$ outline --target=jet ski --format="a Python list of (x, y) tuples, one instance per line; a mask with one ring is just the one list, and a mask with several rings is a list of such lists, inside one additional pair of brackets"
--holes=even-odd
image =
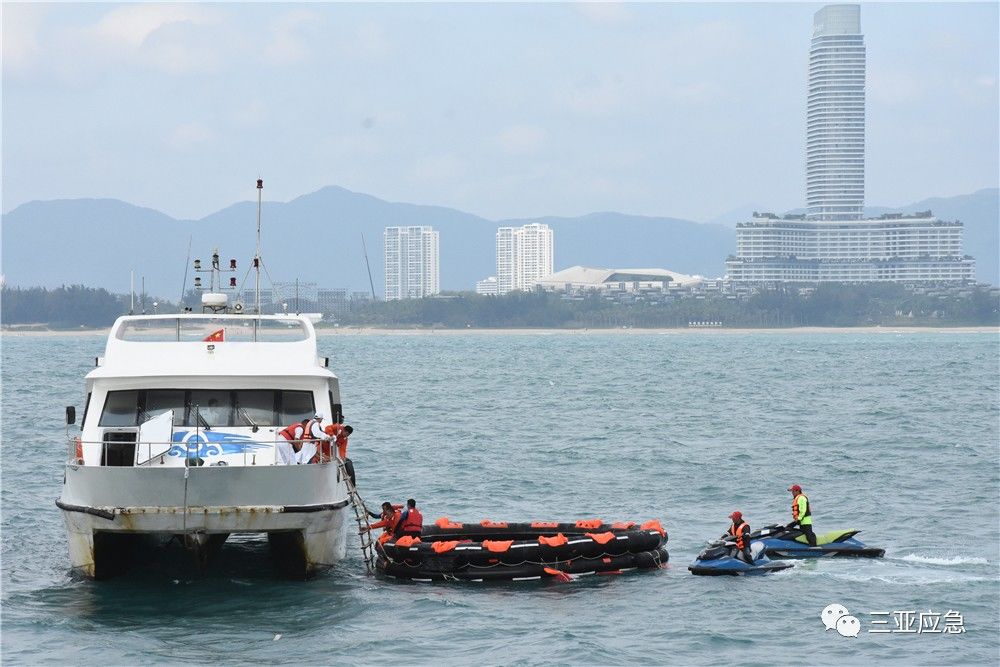
[(765, 527), (750, 533), (751, 545), (762, 545), (766, 556), (775, 559), (823, 558), (832, 557), (858, 557), (879, 558), (884, 556), (885, 549), (867, 546), (854, 537), (860, 530), (838, 530), (816, 535), (818, 545), (814, 547), (809, 546), (806, 536), (800, 529), (778, 524)]
[(711, 544), (699, 554), (697, 558), (688, 568), (692, 574), (713, 576), (718, 575), (740, 576), (761, 575), (767, 574), (790, 568), (792, 564), (775, 562), (769, 559), (764, 553), (764, 546), (759, 543), (752, 543), (750, 547), (753, 563), (748, 563), (743, 560), (741, 552), (736, 549), (735, 542), (729, 541), (716, 541)]

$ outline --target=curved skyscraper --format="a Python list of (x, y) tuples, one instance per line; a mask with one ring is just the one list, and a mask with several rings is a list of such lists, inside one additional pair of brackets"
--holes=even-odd
[(809, 64), (809, 85), (807, 109), (807, 203), (809, 218), (823, 220), (854, 220), (862, 218), (864, 201), (866, 50), (860, 24), (860, 5), (828, 5), (815, 13)]

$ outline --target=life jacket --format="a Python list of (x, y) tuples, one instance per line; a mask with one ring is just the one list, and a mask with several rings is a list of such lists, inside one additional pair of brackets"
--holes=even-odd
[(382, 512), (381, 520), (375, 524), (370, 525), (372, 529), (382, 528), (385, 534), (393, 534), (400, 518), (401, 512), (397, 509), (394, 508), (391, 513)]
[(306, 431), (305, 432), (306, 423), (310, 420), (307, 420), (290, 424), (278, 432), (279, 435), (286, 440), (295, 440), (295, 430), (301, 426), (303, 428), (302, 437), (305, 437)]
[[(793, 498), (792, 505), (792, 516), (794, 521), (798, 521), (807, 525), (812, 524), (811, 520), (806, 523), (804, 520), (811, 517), (811, 508), (808, 497), (803, 493), (799, 493)], [(798, 499), (801, 497), (806, 499), (806, 508), (804, 514), (799, 515)]]
[(742, 550), (746, 547), (743, 535), (744, 529), (749, 533), (749, 526), (747, 522), (741, 520), (740, 524), (738, 525), (734, 523), (730, 526), (729, 532), (736, 538), (736, 544), (738, 549)]
[[(279, 435), (292, 442), (293, 449), (297, 452), (300, 451), (302, 445), (306, 442), (315, 440), (311, 435), (312, 425), (317, 421), (312, 419), (308, 419), (301, 422), (297, 422), (290, 425), (279, 431)], [(303, 430), (302, 436), (299, 440), (295, 436), (295, 432), (300, 426)]]
[(422, 516), (417, 508), (410, 508), (405, 518), (399, 527), (399, 531), (402, 533), (413, 532), (420, 533), (422, 529)]
[(312, 436), (312, 431), (313, 425), (319, 423), (318, 420), (309, 419), (302, 422), (303, 431), (302, 440), (305, 441), (314, 441), (317, 439)]

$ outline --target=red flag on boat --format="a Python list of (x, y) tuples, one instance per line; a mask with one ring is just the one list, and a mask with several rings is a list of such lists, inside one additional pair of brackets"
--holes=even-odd
[(224, 329), (219, 329), (203, 339), (204, 342), (224, 342)]

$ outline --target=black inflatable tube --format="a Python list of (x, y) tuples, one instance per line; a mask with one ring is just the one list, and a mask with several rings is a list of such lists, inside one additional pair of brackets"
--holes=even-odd
[(395, 562), (380, 557), (375, 567), (380, 575), (394, 578), (419, 581), (506, 581), (550, 579), (554, 576), (544, 570), (548, 569), (575, 575), (613, 573), (634, 569), (655, 569), (668, 562), (669, 557), (665, 549), (659, 549), (600, 558), (577, 558), (571, 561), (525, 562), (516, 565), (499, 563), (492, 565), (478, 566), (467, 563), (460, 567), (455, 561), (442, 558), (418, 564), (405, 561)]
[(395, 541), (381, 545), (387, 560), (408, 562), (418, 564), (446, 559), (455, 561), (455, 567), (461, 567), (467, 564), (484, 566), (497, 564), (514, 565), (526, 562), (548, 562), (567, 561), (579, 558), (596, 558), (621, 556), (654, 550), (660, 547), (665, 538), (656, 530), (629, 530), (616, 533), (611, 539), (603, 544), (583, 534), (565, 535), (567, 543), (559, 546), (549, 546), (538, 541), (538, 534), (521, 539), (513, 539), (524, 534), (504, 537), (514, 542), (504, 551), (497, 552), (491, 551), (471, 535), (448, 535), (456, 540), (464, 540), (452, 549), (439, 554), (432, 548), (435, 542), (444, 541), (433, 535), (421, 535), (421, 543), (409, 546), (398, 546)]

